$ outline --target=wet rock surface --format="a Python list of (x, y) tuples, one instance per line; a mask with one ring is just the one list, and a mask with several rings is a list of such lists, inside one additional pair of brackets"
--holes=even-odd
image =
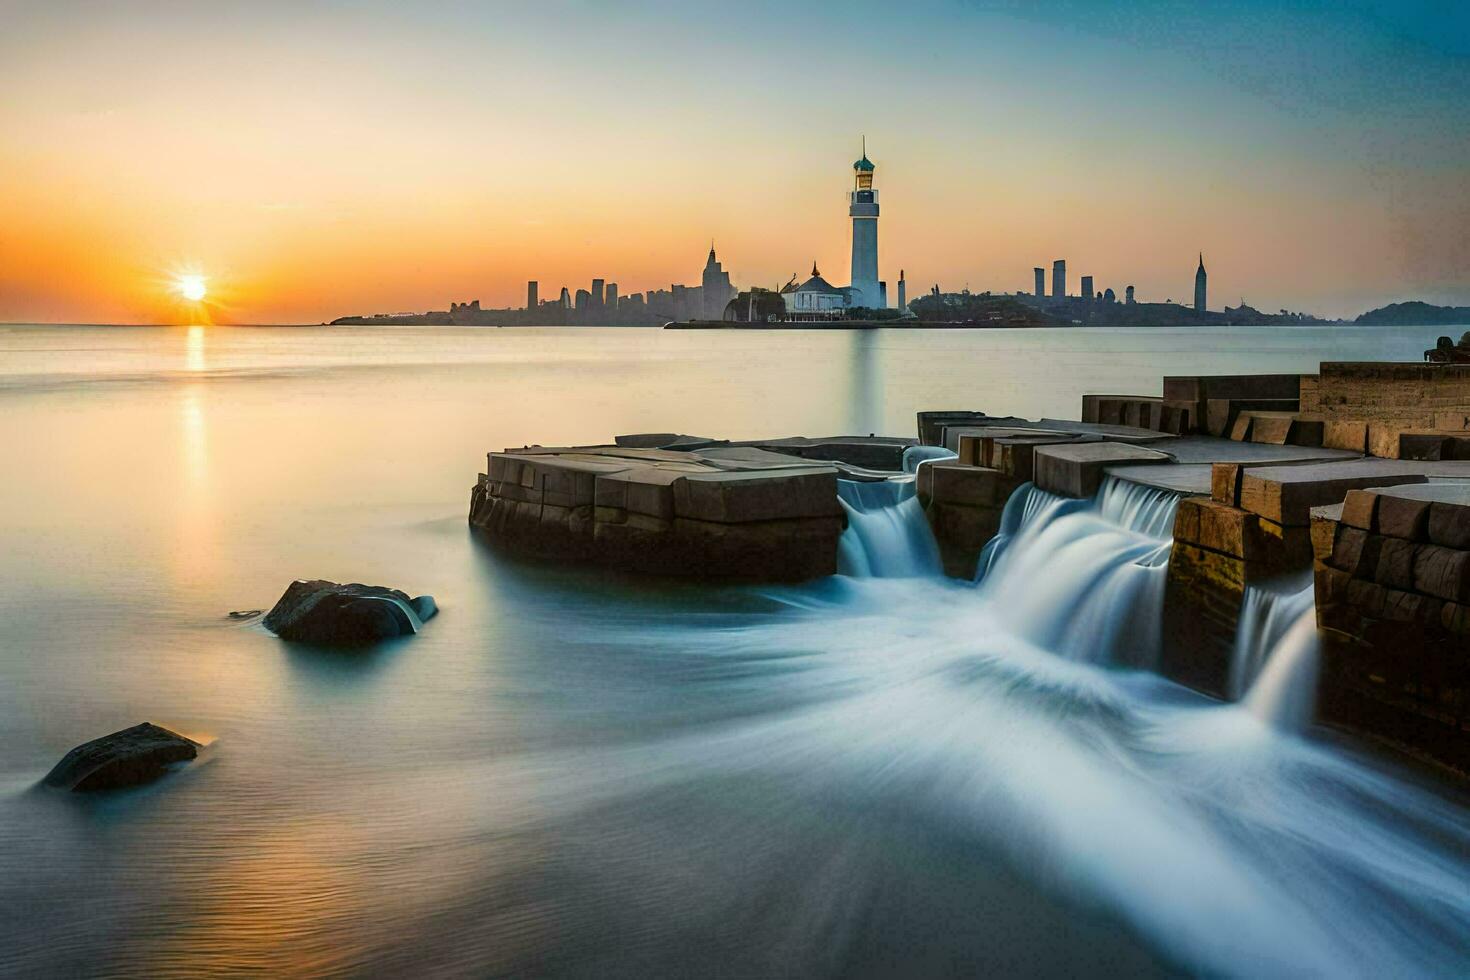
[(148, 783), (162, 776), (171, 765), (195, 759), (199, 744), (165, 728), (145, 722), (85, 743), (69, 751), (43, 780), (44, 785), (76, 792), (91, 792), (111, 790)]
[(325, 646), (349, 647), (367, 645), (381, 640), (415, 634), (423, 623), (438, 612), (432, 596), (410, 597), (402, 591), (379, 586), (337, 583), (323, 580), (299, 580), (292, 583), (262, 621), (264, 626), (283, 639)]

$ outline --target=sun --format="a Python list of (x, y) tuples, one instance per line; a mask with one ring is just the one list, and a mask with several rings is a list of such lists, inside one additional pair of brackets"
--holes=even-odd
[(185, 275), (179, 277), (175, 283), (175, 289), (183, 298), (191, 302), (200, 302), (205, 298), (207, 291), (204, 277), (197, 275)]

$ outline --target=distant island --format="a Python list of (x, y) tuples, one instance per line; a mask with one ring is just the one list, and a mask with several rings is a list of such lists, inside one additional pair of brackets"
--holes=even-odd
[(1363, 325), (1459, 325), (1470, 324), (1470, 307), (1437, 306), (1418, 301), (1391, 304), (1362, 314), (1353, 322)]

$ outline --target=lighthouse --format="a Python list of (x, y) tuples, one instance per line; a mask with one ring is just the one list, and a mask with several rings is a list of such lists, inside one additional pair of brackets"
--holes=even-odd
[(879, 309), (884, 304), (878, 278), (877, 228), (879, 212), (878, 196), (873, 187), (875, 166), (866, 156), (864, 140), (862, 157), (853, 164), (854, 188), (850, 195), (849, 213), (852, 221), (851, 285), (852, 297), (849, 305)]

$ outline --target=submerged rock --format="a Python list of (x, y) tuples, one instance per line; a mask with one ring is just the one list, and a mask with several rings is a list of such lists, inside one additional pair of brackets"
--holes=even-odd
[(254, 618), (260, 616), (264, 610), (256, 609), (251, 610), (238, 611), (232, 611), (228, 614), (228, 618), (232, 620), (245, 620)]
[(116, 789), (150, 782), (161, 776), (171, 764), (195, 759), (199, 744), (162, 727), (145, 722), (85, 743), (69, 751), (43, 780), (45, 785), (82, 792)]
[(424, 621), (438, 613), (433, 597), (425, 595), (414, 598), (399, 590), (353, 583), (345, 585), (322, 580), (304, 581), (294, 581), (262, 621), (263, 625), (283, 639), (329, 646), (359, 646), (394, 637), (415, 634)]

